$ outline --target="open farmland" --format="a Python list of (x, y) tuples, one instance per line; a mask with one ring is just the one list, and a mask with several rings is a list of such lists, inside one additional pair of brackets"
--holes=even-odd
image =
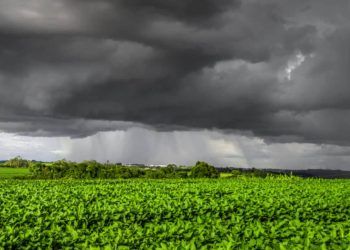
[(223, 179), (147, 180), (0, 180), (0, 247), (7, 249), (66, 248), (82, 248), (99, 247), (107, 249), (233, 249), (238, 248), (253, 249), (350, 249), (350, 180), (324, 180), (289, 178), (278, 177), (262, 179), (253, 178)]
[(11, 178), (21, 176), (28, 176), (30, 174), (29, 169), (25, 168), (14, 168), (0, 167), (0, 179), (5, 178)]

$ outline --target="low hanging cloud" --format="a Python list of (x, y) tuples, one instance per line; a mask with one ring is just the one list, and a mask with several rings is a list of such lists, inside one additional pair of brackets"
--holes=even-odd
[(258, 1), (198, 0), (184, 1), (162, 0), (103, 0), (99, 1), (83, 0), (74, 1), (62, 0), (3, 0), (0, 4), (0, 130), (24, 135), (85, 137), (103, 131), (110, 131), (135, 127), (145, 127), (163, 131), (186, 130), (218, 129), (228, 134), (232, 131), (247, 133), (274, 143), (287, 142), (345, 145), (350, 145), (350, 101), (349, 73), (350, 59), (348, 45), (350, 41), (349, 2), (345, 0), (334, 2), (323, 0), (294, 1), (278, 0)]

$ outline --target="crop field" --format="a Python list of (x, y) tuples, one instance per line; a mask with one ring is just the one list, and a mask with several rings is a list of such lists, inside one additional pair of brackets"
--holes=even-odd
[(14, 177), (21, 176), (29, 175), (29, 169), (25, 168), (14, 168), (0, 167), (0, 179), (5, 178), (10, 178)]
[(128, 180), (0, 180), (0, 248), (9, 249), (36, 249), (40, 248), (61, 249), (181, 249), (350, 249), (350, 180), (326, 180), (287, 178), (280, 177), (261, 179), (256, 178), (220, 179), (148, 180), (135, 179)]
[(233, 175), (230, 173), (220, 173), (220, 177), (223, 178), (231, 177)]

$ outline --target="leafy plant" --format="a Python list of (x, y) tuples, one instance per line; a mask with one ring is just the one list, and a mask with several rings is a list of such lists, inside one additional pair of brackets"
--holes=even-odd
[(189, 249), (348, 249), (350, 242), (350, 180), (332, 180), (302, 179), (283, 176), (285, 177), (216, 179), (179, 179), (157, 180), (138, 179), (124, 180), (77, 180), (71, 179), (49, 180), (0, 180), (0, 249)]
[(190, 174), (191, 177), (196, 178), (218, 178), (220, 175), (218, 171), (212, 166), (205, 162), (198, 161), (195, 166), (191, 169)]

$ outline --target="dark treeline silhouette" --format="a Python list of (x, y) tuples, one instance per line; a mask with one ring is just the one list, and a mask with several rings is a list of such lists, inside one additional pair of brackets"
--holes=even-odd
[(263, 177), (279, 175), (291, 175), (300, 177), (305, 178), (313, 178), (334, 179), (350, 179), (350, 171), (341, 170), (323, 169), (304, 169), (300, 170), (284, 169), (267, 169), (245, 168), (237, 168), (227, 167), (225, 168), (215, 168), (221, 173), (231, 173), (231, 177), (240, 176)]
[(264, 171), (270, 171), (268, 172), (283, 174), (287, 173), (291, 173), (296, 176), (298, 176), (304, 178), (315, 178), (334, 179), (350, 179), (350, 171), (341, 170), (321, 169), (313, 169), (297, 170), (293, 170), (273, 169), (268, 169)]

